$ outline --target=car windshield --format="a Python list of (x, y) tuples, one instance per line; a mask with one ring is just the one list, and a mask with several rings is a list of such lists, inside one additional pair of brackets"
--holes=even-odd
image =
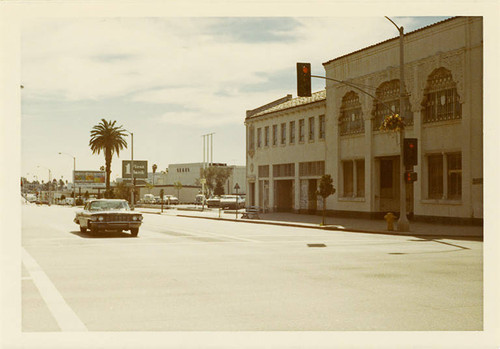
[(90, 204), (89, 210), (92, 211), (96, 211), (115, 210), (129, 210), (128, 202), (124, 201), (95, 201)]

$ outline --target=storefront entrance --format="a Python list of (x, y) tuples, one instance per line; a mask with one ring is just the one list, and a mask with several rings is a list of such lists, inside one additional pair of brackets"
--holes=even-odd
[(293, 207), (293, 196), (294, 198), (293, 180), (275, 180), (275, 196), (274, 200), (276, 211), (281, 212), (288, 212), (292, 211)]
[[(378, 193), (376, 193), (376, 205), (378, 206), (377, 211), (385, 213), (388, 212), (399, 213), (400, 209), (400, 180), (401, 180), (399, 156), (392, 157), (377, 158), (376, 164), (378, 167), (378, 176), (377, 180), (378, 186)], [(413, 210), (413, 184), (406, 184), (406, 212), (411, 217)]]
[(379, 212), (399, 212), (400, 204), (399, 195), (400, 197), (399, 174), (399, 156), (393, 157), (378, 158), (379, 172), (378, 184), (379, 194)]

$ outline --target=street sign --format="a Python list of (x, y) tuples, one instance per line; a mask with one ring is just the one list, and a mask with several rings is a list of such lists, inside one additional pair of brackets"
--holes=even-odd
[(74, 180), (75, 186), (85, 188), (85, 187), (96, 188), (105, 188), (105, 183), (106, 175), (104, 171), (94, 171), (91, 170), (87, 171), (74, 171)]
[[(147, 160), (134, 160), (134, 178), (148, 178), (147, 168)], [(123, 160), (122, 163), (122, 178), (132, 178), (132, 171), (131, 167), (132, 165), (132, 161), (130, 160)]]

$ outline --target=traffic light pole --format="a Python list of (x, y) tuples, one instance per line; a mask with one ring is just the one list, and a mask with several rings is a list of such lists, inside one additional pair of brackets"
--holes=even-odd
[[(406, 170), (403, 157), (404, 157), (404, 144), (405, 130), (404, 127), (400, 130), (400, 171), (401, 175), (400, 186), (400, 214), (396, 229), (400, 232), (409, 232), (409, 222), (406, 213), (406, 182), (404, 176)], [(400, 113), (404, 121), (405, 115), (406, 110), (405, 105), (405, 90), (404, 67), (404, 27), (398, 27), (388, 16), (384, 17), (389, 20), (399, 31), (400, 60)]]

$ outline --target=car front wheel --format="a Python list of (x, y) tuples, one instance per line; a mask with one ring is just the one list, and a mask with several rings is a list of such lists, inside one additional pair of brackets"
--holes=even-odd
[(132, 236), (136, 237), (138, 236), (139, 228), (131, 228), (130, 231)]

